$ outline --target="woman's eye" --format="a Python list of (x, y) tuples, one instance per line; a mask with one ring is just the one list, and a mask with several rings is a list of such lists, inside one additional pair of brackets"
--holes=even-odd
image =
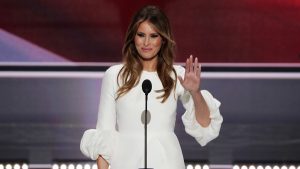
[(152, 38), (155, 38), (159, 36), (160, 35), (151, 35)]
[(141, 33), (137, 33), (137, 36), (142, 37), (146, 36), (145, 35)]

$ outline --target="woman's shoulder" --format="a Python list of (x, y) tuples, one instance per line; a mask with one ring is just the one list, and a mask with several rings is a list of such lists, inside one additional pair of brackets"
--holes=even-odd
[(183, 66), (179, 65), (173, 65), (173, 67), (175, 70), (178, 76), (179, 75), (183, 75), (185, 72), (185, 68)]
[(120, 70), (121, 70), (124, 65), (122, 64), (115, 64), (117, 65), (113, 65), (108, 68), (105, 73), (106, 74), (111, 75), (118, 74)]

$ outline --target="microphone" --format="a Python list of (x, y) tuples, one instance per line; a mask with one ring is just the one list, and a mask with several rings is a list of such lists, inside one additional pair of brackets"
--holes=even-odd
[(152, 88), (152, 85), (150, 80), (147, 79), (143, 81), (142, 85), (142, 89), (145, 94), (145, 95), (149, 95), (147, 94), (150, 93)]

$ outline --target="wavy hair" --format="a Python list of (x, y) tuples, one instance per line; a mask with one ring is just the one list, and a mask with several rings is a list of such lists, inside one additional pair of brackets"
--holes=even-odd
[[(158, 92), (163, 92), (163, 94), (157, 98), (162, 100), (163, 103), (168, 98), (173, 88), (175, 90), (176, 84), (177, 74), (173, 67), (174, 53), (174, 48), (175, 44), (171, 30), (169, 21), (166, 15), (158, 8), (154, 6), (146, 6), (138, 11), (133, 17), (126, 33), (124, 45), (122, 51), (124, 65), (118, 74), (118, 84), (120, 87), (119, 80), (122, 84), (117, 93), (117, 99), (128, 92), (132, 88), (138, 84), (143, 68), (142, 62), (140, 60), (138, 52), (135, 46), (134, 40), (139, 26), (142, 22), (147, 21), (151, 23), (162, 38), (162, 45), (158, 53), (157, 72), (162, 84), (163, 89), (155, 91)], [(176, 79), (175, 80), (170, 76), (173, 71)]]

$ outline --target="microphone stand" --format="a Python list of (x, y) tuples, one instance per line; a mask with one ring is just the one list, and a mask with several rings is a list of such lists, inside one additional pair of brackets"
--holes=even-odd
[(148, 111), (147, 108), (148, 94), (146, 94), (145, 99), (145, 121), (144, 125), (145, 129), (145, 144), (144, 142), (145, 146), (145, 160), (144, 158), (145, 165), (145, 169), (147, 169), (147, 115)]
[(138, 168), (141, 169), (154, 169), (152, 168), (147, 168), (147, 126), (148, 120), (147, 122), (148, 118), (147, 120), (148, 113), (147, 106), (148, 98), (148, 94), (151, 90), (152, 86), (151, 86), (151, 82), (148, 80), (150, 84), (149, 84), (150, 86), (147, 87), (151, 89), (147, 89), (150, 91), (146, 92), (144, 90), (145, 94), (145, 110), (144, 125), (144, 135), (145, 133), (144, 137), (145, 141), (144, 139), (144, 154), (145, 152), (144, 157), (144, 168)]

